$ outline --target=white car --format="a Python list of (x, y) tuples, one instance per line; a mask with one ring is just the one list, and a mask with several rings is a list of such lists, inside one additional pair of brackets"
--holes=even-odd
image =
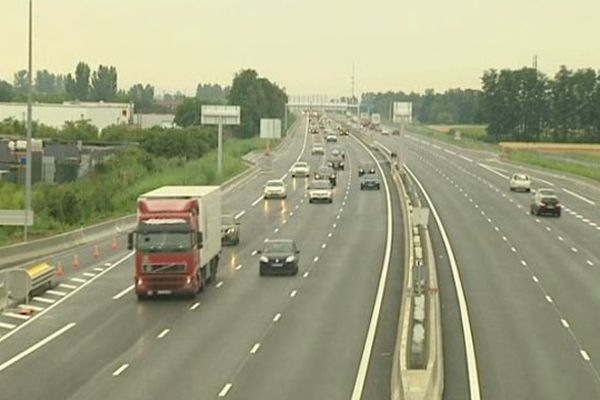
[(313, 144), (311, 152), (312, 155), (324, 155), (325, 153), (325, 149), (323, 145), (321, 144)]
[(287, 198), (287, 193), (285, 184), (283, 180), (270, 180), (265, 183), (264, 189), (264, 199), (276, 198), (283, 199)]
[(520, 190), (528, 192), (532, 191), (531, 190), (531, 180), (529, 176), (525, 174), (521, 173), (514, 173), (510, 179), (509, 188), (510, 191), (516, 191)]
[(390, 134), (390, 130), (386, 128), (382, 128), (381, 133), (383, 135), (388, 135)]
[(325, 136), (325, 141), (329, 143), (336, 143), (338, 140), (337, 135), (333, 134), (329, 134)]
[(322, 202), (333, 203), (333, 192), (331, 184), (328, 180), (313, 180), (308, 188), (309, 203)]
[(300, 161), (295, 163), (294, 164), (291, 169), (291, 175), (293, 178), (298, 177), (308, 177), (310, 174), (310, 170), (309, 166), (307, 162)]

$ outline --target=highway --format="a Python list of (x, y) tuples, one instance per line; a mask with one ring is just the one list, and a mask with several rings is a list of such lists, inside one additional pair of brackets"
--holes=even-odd
[[(350, 399), (358, 378), (364, 373), (364, 399), (389, 398), (389, 378), (403, 273), (402, 222), (395, 190), (391, 190), (389, 205), (384, 190), (360, 192), (355, 165), (372, 157), (353, 138), (340, 138), (347, 151), (347, 169), (339, 173), (333, 204), (309, 204), (305, 196), (306, 180), (287, 177), (288, 168), (299, 158), (308, 161), (313, 169), (319, 166), (323, 157), (310, 155), (312, 140), (321, 140), (321, 135), (308, 135), (302, 122), (288, 145), (274, 155), (273, 172), (256, 176), (223, 198), (223, 212), (235, 214), (241, 223), (241, 245), (224, 249), (217, 283), (193, 300), (169, 298), (138, 302), (132, 290), (133, 260), (121, 241), (100, 244), (101, 257), (95, 257), (88, 248), (79, 268), (72, 268), (70, 254), (61, 259), (68, 271), (63, 280), (63, 294), (45, 294), (53, 303), (35, 300), (39, 309), (52, 305), (42, 315), (0, 331), (0, 398), (5, 399), (185, 399), (189, 398), (274, 399)], [(259, 277), (257, 252), (266, 238), (295, 238), (300, 250), (300, 273), (294, 277)], [(263, 200), (261, 194), (265, 180), (284, 176), (289, 192), (286, 200)], [(378, 294), (383, 295), (381, 314), (372, 324), (371, 317)], [(364, 351), (368, 332), (375, 332), (372, 354)], [(380, 282), (381, 273), (389, 266), (385, 281)], [(388, 223), (392, 222), (393, 237), (388, 237)], [(60, 300), (67, 291), (77, 291)], [(11, 321), (5, 315), (0, 321)]]
[[(598, 336), (600, 321), (592, 316), (600, 304), (600, 251), (598, 247), (600, 232), (599, 192), (597, 187), (571, 178), (534, 169), (512, 166), (487, 153), (466, 150), (411, 133), (400, 137), (375, 135), (375, 139), (397, 153), (424, 186), (442, 219), (457, 259), (467, 302), (474, 339), (482, 399), (600, 399), (600, 343)], [(455, 336), (463, 334), (456, 322), (459, 312), (449, 291), (454, 291), (454, 285), (447, 270), (444, 249), (434, 237), (434, 248), (440, 260), (440, 289), (442, 293), (445, 357), (445, 399), (467, 399), (464, 347), (456, 351), (463, 344)], [(508, 175), (518, 171), (528, 172), (533, 178), (534, 188), (551, 187), (556, 190), (565, 208), (561, 218), (529, 216), (530, 194), (509, 192)]]

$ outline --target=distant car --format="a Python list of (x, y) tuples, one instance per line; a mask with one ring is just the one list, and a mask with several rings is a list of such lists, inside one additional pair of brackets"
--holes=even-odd
[(310, 170), (309, 166), (307, 162), (300, 161), (295, 163), (294, 164), (291, 169), (291, 175), (293, 178), (298, 177), (306, 177), (310, 176)]
[(400, 135), (400, 130), (396, 129), (392, 131), (392, 135)]
[(239, 244), (240, 238), (240, 223), (236, 221), (233, 215), (225, 214), (221, 218), (221, 233), (222, 241), (221, 239), (223, 245), (235, 245)]
[(311, 154), (314, 155), (324, 155), (325, 153), (325, 149), (323, 145), (321, 144), (313, 144), (311, 151)]
[(299, 269), (299, 251), (294, 241), (289, 239), (279, 239), (275, 240), (269, 240), (264, 243), (262, 250), (261, 250), (256, 253), (260, 254), (259, 265), (259, 273), (261, 276), (273, 273), (286, 273), (296, 275)]
[(390, 133), (389, 129), (385, 128), (381, 128), (381, 134), (384, 135), (389, 135)]
[(333, 203), (333, 193), (332, 186), (329, 180), (313, 180), (310, 184), (308, 188), (308, 193), (309, 203), (322, 202)]
[(375, 174), (364, 174), (361, 179), (360, 185), (360, 189), (362, 190), (371, 189), (379, 190), (381, 185), (379, 177)]
[(525, 174), (521, 173), (516, 173), (511, 176), (509, 187), (509, 191), (515, 191), (522, 190), (527, 192), (531, 192), (531, 180), (529, 176)]
[(338, 145), (338, 146), (333, 147), (330, 153), (331, 155), (336, 156), (342, 156), (340, 157), (345, 158), (345, 151), (343, 147)]
[(329, 143), (336, 143), (338, 141), (337, 136), (338, 135), (332, 134), (327, 134), (325, 138), (325, 141)]
[(359, 165), (358, 172), (358, 176), (360, 177), (364, 175), (365, 174), (375, 174), (376, 172), (375, 165), (371, 163), (362, 163)]
[(327, 165), (335, 170), (344, 170), (344, 159), (340, 156), (342, 155), (337, 155), (333, 156), (333, 155), (329, 157)]
[(265, 184), (264, 191), (264, 199), (268, 199), (275, 198), (284, 199), (287, 197), (287, 193), (285, 184), (283, 180), (270, 180)]
[(330, 167), (320, 167), (314, 174), (314, 179), (317, 180), (329, 180), (332, 186), (336, 186), (337, 182), (337, 175), (335, 171)]
[(319, 128), (315, 126), (316, 127), (311, 127), (309, 130), (310, 133), (313, 134), (318, 134), (319, 132)]
[(532, 197), (530, 209), (530, 214), (539, 216), (546, 214), (554, 215), (560, 218), (562, 206), (559, 202), (558, 197), (554, 194), (546, 194), (542, 191), (538, 190)]

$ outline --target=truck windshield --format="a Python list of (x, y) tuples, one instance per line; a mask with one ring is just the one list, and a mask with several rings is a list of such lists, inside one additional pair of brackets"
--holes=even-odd
[(184, 251), (192, 248), (192, 236), (191, 232), (139, 232), (137, 239), (137, 249), (143, 251), (154, 252), (177, 251)]

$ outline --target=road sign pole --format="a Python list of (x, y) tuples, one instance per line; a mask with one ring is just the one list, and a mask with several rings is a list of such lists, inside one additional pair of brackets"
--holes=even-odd
[(32, 135), (32, 94), (33, 90), (32, 83), (32, 29), (33, 22), (32, 20), (33, 14), (33, 0), (29, 0), (29, 30), (28, 53), (28, 93), (27, 116), (27, 133), (26, 156), (26, 171), (25, 194), (25, 212), (24, 235), (24, 241), (28, 241), (28, 229), (27, 218), (31, 208), (32, 163), (31, 145)]
[(219, 177), (221, 177), (223, 172), (223, 134), (222, 129), (223, 125), (222, 123), (222, 119), (221, 117), (221, 121), (218, 125), (218, 167), (217, 172)]

